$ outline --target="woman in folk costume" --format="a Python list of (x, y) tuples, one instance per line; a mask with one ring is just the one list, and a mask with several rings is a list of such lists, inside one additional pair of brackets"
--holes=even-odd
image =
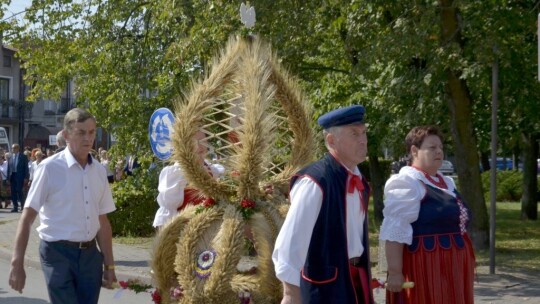
[[(474, 302), (473, 287), (475, 260), (472, 244), (466, 230), (471, 217), (470, 211), (457, 191), (453, 179), (442, 175), (438, 171), (444, 158), (441, 132), (434, 126), (414, 127), (405, 138), (406, 146), (412, 162), (411, 166), (406, 166), (388, 180), (385, 186), (384, 217), (380, 233), (380, 239), (386, 241), (385, 251), (388, 265), (387, 292), (387, 303), (404, 303), (425, 304), (438, 303), (465, 304)], [(410, 289), (401, 289), (404, 281), (415, 281), (415, 287)]]
[[(160, 207), (156, 213), (153, 226), (157, 228), (164, 224), (181, 210), (188, 205), (198, 205), (203, 201), (204, 197), (195, 189), (187, 185), (187, 181), (179, 165), (176, 161), (174, 164), (164, 167), (161, 172), (159, 178), (157, 201)], [(200, 164), (205, 167), (209, 174), (215, 178), (219, 177), (223, 174), (224, 170), (223, 166), (216, 164), (208, 165), (205, 160), (208, 150), (208, 146), (206, 136), (202, 131), (198, 131), (194, 138), (197, 148), (196, 153), (199, 157)]]

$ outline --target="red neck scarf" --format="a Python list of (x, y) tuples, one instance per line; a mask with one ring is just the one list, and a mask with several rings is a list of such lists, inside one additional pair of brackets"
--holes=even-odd
[(362, 193), (363, 189), (364, 191), (364, 186), (362, 182), (360, 177), (358, 175), (350, 174), (349, 174), (351, 178), (349, 179), (348, 188), (348, 193), (354, 193), (354, 190), (357, 189), (359, 193), (363, 194)]
[(423, 173), (427, 180), (436, 186), (443, 189), (448, 189), (448, 187), (444, 180), (443, 176), (437, 173), (436, 176), (439, 180), (440, 181), (435, 181), (430, 174), (429, 174), (425, 171), (415, 166), (411, 166), (414, 168), (419, 171)]

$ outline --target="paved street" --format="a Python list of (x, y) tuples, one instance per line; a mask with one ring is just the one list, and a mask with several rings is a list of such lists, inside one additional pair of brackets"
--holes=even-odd
[[(9, 209), (0, 209), (0, 274), (0, 303), (19, 304), (42, 304), (49, 303), (46, 289), (39, 263), (38, 248), (39, 239), (35, 230), (32, 231), (26, 255), (27, 285), (22, 295), (11, 290), (8, 285), (9, 263), (11, 256), (13, 238), (15, 234), (20, 213), (9, 213)], [(497, 269), (497, 275), (489, 275), (487, 266), (477, 267), (477, 282), (475, 286), (475, 303), (505, 304), (540, 303), (540, 276), (538, 272), (518, 273), (503, 269)], [(150, 283), (148, 263), (150, 256), (149, 250), (143, 247), (118, 244), (114, 244), (115, 263), (117, 267), (117, 276), (119, 280), (126, 280), (130, 278), (138, 278), (146, 282)], [(119, 298), (113, 298), (118, 290), (102, 290), (99, 304), (114, 304), (135, 303), (139, 304), (152, 303), (149, 293), (136, 294), (128, 290), (123, 291)], [(378, 304), (384, 304), (384, 291), (375, 292), (375, 299)], [(374, 268), (374, 277), (383, 278), (383, 274), (377, 273)]]
[[(7, 286), (7, 275), (9, 272), (9, 264), (4, 260), (0, 260), (0, 273), (5, 274), (2, 278), (2, 282), (0, 284), (0, 303), (19, 304), (42, 304), (49, 303), (49, 301), (43, 276), (41, 269), (31, 266), (26, 268), (27, 279), (26, 286), (21, 295)], [(99, 304), (107, 304), (111, 303), (120, 304), (151, 303), (150, 293), (145, 293), (135, 294), (134, 292), (125, 290), (121, 292), (118, 298), (114, 298), (118, 291), (119, 290), (112, 290), (102, 289), (101, 292)]]

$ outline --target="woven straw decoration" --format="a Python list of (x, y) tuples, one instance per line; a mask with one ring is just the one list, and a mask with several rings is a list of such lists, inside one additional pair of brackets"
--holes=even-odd
[[(207, 77), (193, 86), (189, 94), (176, 102), (176, 116), (173, 136), (173, 160), (178, 161), (190, 186), (198, 189), (205, 196), (218, 202), (211, 207), (192, 206), (185, 209), (160, 230), (156, 238), (151, 264), (155, 282), (161, 293), (167, 295), (170, 288), (179, 284), (185, 290), (178, 303), (239, 303), (238, 293), (248, 292), (255, 303), (279, 303), (281, 296), (281, 284), (275, 277), (271, 256), (275, 239), (284, 219), (284, 212), (287, 208), (288, 181), (293, 173), (312, 161), (315, 148), (311, 126), (311, 110), (295, 82), (279, 64), (269, 45), (254, 37), (231, 38), (226, 48), (214, 62)], [(197, 163), (196, 144), (192, 139), (199, 129), (207, 135), (211, 155), (226, 168), (226, 177), (215, 180)], [(247, 273), (239, 271), (246, 238), (252, 243), (257, 253), (257, 271)], [(255, 203), (255, 208), (247, 215), (241, 205), (241, 200), (248, 200)], [(170, 303), (171, 299), (164, 295), (161, 302)], [(268, 186), (274, 189), (269, 195), (265, 190)]]

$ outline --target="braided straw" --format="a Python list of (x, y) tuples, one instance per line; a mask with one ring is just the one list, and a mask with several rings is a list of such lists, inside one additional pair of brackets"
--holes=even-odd
[(240, 259), (243, 243), (243, 230), (244, 224), (242, 216), (233, 205), (228, 205), (225, 209), (223, 216), (223, 222), (218, 233), (214, 236), (213, 243), (217, 253), (217, 257), (212, 269), (212, 275), (209, 276), (204, 287), (205, 303), (227, 303), (226, 299), (236, 299), (238, 302), (238, 295), (232, 291), (230, 284), (233, 277), (237, 272), (237, 266)]
[[(256, 38), (249, 39), (231, 38), (223, 52), (215, 60), (210, 71), (204, 80), (194, 83), (190, 92), (184, 99), (177, 99), (175, 103), (176, 116), (173, 133), (173, 160), (179, 163), (188, 183), (207, 197), (214, 198), (217, 204), (210, 208), (196, 207), (201, 212), (194, 212), (195, 208), (187, 208), (175, 219), (158, 233), (152, 264), (158, 287), (165, 295), (173, 283), (170, 278), (175, 276), (184, 291), (179, 303), (238, 303), (238, 292), (249, 292), (257, 303), (278, 303), (281, 296), (281, 283), (276, 279), (271, 258), (273, 246), (287, 209), (288, 181), (292, 174), (311, 161), (316, 147), (310, 123), (311, 111), (306, 99), (302, 95), (295, 81), (279, 64), (269, 45)], [(212, 178), (200, 164), (199, 156), (196, 151), (197, 144), (193, 139), (200, 129), (207, 134), (207, 139), (215, 143), (216, 154), (220, 156), (227, 173), (234, 173), (219, 180)], [(254, 246), (258, 254), (258, 268), (256, 274), (238, 274), (237, 266), (243, 250), (245, 225), (251, 225)], [(214, 250), (216, 254), (209, 276), (202, 278), (195, 275), (198, 254), (206, 250)], [(255, 212), (246, 222), (241, 205), (243, 198), (256, 203)], [(274, 189), (273, 194), (266, 194), (264, 189), (269, 183)], [(168, 267), (174, 262), (175, 268)]]
[(177, 243), (176, 256), (174, 264), (179, 284), (183, 288), (184, 298), (190, 299), (195, 303), (204, 303), (204, 295), (198, 287), (198, 278), (194, 275), (195, 271), (195, 262), (197, 259), (197, 248), (210, 248), (209, 244), (205, 244), (203, 234), (215, 235), (215, 229), (211, 229), (213, 223), (219, 221), (222, 217), (224, 211), (216, 206), (203, 212), (194, 215), (184, 228)]
[(244, 104), (247, 115), (239, 132), (239, 137), (242, 145), (237, 147), (238, 153), (238, 157), (233, 158), (233, 166), (238, 169), (239, 175), (238, 190), (238, 197), (255, 200), (259, 194), (259, 182), (262, 178), (264, 158), (273, 141), (274, 121), (273, 116), (269, 113), (269, 108), (272, 103), (274, 94), (274, 88), (268, 84), (270, 61), (270, 49), (263, 47), (259, 39), (255, 39), (250, 46), (243, 49), (239, 59), (243, 64), (243, 73), (238, 75), (239, 86), (244, 95)]
[[(152, 270), (153, 278), (156, 283), (156, 287), (163, 293), (168, 293), (170, 288), (176, 286), (174, 281), (175, 273), (174, 268), (170, 265), (174, 265), (176, 253), (176, 244), (183, 228), (186, 224), (195, 214), (195, 206), (188, 206), (183, 211), (183, 212), (173, 218), (160, 228), (154, 239), (153, 250), (151, 254), (150, 266)], [(168, 304), (170, 299), (164, 296), (162, 304)]]
[(231, 194), (229, 188), (219, 183), (209, 175), (200, 164), (199, 157), (196, 153), (196, 143), (193, 139), (195, 135), (201, 126), (205, 112), (211, 108), (215, 99), (222, 93), (226, 85), (233, 80), (234, 73), (237, 68), (236, 64), (238, 53), (241, 52), (245, 44), (231, 38), (224, 53), (221, 54), (221, 58), (214, 66), (210, 74), (203, 82), (198, 85), (194, 85), (186, 103), (178, 99), (176, 103), (176, 115), (174, 127), (173, 146), (173, 159), (179, 162), (187, 180), (196, 188), (200, 190), (206, 196), (222, 199), (226, 199)]

